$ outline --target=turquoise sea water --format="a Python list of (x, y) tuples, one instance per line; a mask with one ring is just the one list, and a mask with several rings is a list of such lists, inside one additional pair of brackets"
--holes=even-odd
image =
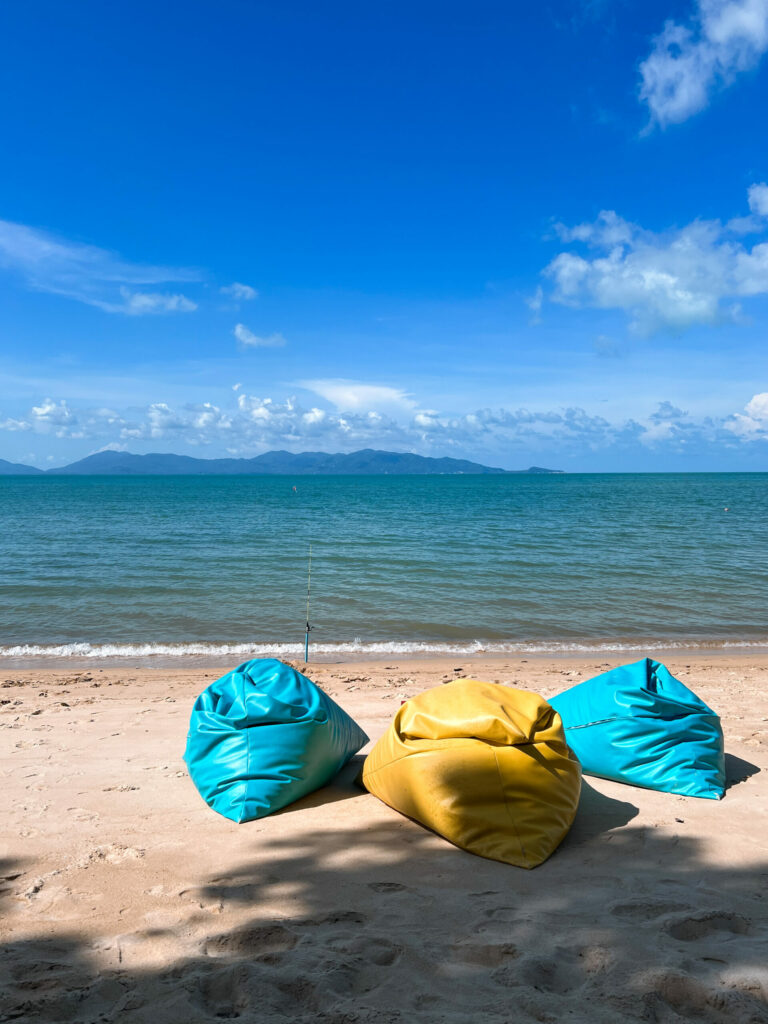
[(296, 654), (303, 650), (308, 548), (312, 543), (312, 643), (315, 654), (545, 650), (742, 645), (768, 645), (768, 474), (384, 477), (111, 477), (0, 478), (0, 658), (206, 655), (233, 658), (268, 652)]

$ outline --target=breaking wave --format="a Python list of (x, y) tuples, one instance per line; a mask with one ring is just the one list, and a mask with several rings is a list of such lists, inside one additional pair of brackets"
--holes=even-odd
[[(312, 656), (374, 658), (382, 656), (476, 656), (487, 655), (595, 653), (610, 652), (645, 652), (663, 650), (730, 650), (768, 647), (768, 637), (763, 640), (739, 641), (707, 640), (649, 640), (551, 641), (533, 641), (405, 642), (383, 641), (365, 643), (359, 640), (339, 643), (312, 643), (311, 650)], [(94, 644), (78, 643), (44, 645), (28, 644), (0, 646), (0, 659), (147, 659), (208, 658), (301, 657), (305, 651), (302, 643), (239, 643), (235, 644), (187, 643)]]

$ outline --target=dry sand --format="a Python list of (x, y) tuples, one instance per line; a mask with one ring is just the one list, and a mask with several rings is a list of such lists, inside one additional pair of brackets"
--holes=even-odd
[[(648, 792), (593, 779), (586, 779), (579, 814), (570, 836), (548, 862), (531, 872), (472, 857), (399, 815), (354, 785), (362, 757), (346, 768), (332, 786), (267, 819), (238, 826), (208, 810), (195, 791), (182, 760), (189, 711), (196, 693), (221, 673), (219, 669), (151, 670), (109, 666), (76, 671), (6, 670), (0, 673), (3, 816), (1, 1020), (190, 1024), (213, 1020), (352, 1022), (483, 1022), (660, 1021), (765, 1022), (768, 1014), (768, 657), (686, 655), (665, 658), (670, 669), (720, 712), (724, 720), (730, 787), (722, 803)], [(403, 698), (449, 678), (470, 675), (552, 694), (619, 661), (606, 658), (547, 660), (530, 658), (310, 665), (309, 673), (377, 739)]]

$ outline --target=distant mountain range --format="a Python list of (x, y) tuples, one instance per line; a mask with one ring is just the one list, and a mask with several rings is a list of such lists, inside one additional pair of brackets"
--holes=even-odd
[(113, 450), (99, 452), (66, 466), (45, 471), (0, 459), (0, 475), (252, 475), (365, 474), (388, 475), (419, 474), (436, 475), (459, 474), (547, 474), (563, 472), (539, 467), (512, 471), (486, 466), (462, 459), (425, 457), (409, 453), (399, 453), (365, 449), (350, 454), (313, 452), (295, 454), (285, 451), (268, 452), (250, 459), (204, 459), (172, 454), (153, 454), (139, 455)]
[(43, 471), (37, 468), (0, 459), (0, 475), (42, 475)]

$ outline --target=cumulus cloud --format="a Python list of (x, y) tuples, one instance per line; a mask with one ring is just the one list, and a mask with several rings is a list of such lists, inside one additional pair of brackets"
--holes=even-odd
[(684, 447), (688, 441), (687, 436), (690, 424), (686, 422), (687, 412), (678, 408), (668, 401), (661, 401), (654, 412), (649, 415), (647, 422), (638, 436), (639, 443), (652, 448), (656, 447), (661, 443), (677, 442)]
[(20, 224), (0, 220), (0, 267), (18, 274), (27, 286), (35, 290), (60, 295), (88, 304), (109, 313), (137, 314), (164, 312), (187, 312), (196, 308), (196, 304), (182, 295), (167, 295), (134, 291), (137, 286), (154, 285), (170, 282), (190, 282), (199, 280), (199, 273), (191, 269), (134, 264), (124, 260), (115, 254), (97, 247), (68, 241), (43, 231)]
[(395, 407), (402, 410), (413, 409), (416, 404), (412, 397), (404, 390), (386, 385), (368, 384), (342, 379), (316, 379), (300, 381), (300, 386), (318, 395), (335, 406), (339, 411), (361, 411)]
[(666, 422), (679, 420), (687, 416), (687, 412), (675, 406), (670, 401), (662, 401), (658, 406), (656, 411), (650, 415), (650, 419), (655, 422)]
[(137, 439), (155, 439), (173, 437), (189, 431), (194, 425), (194, 416), (184, 412), (174, 411), (167, 403), (159, 402), (149, 405), (146, 411), (144, 421), (139, 424), (123, 426), (120, 432), (120, 437), (124, 439), (132, 438)]
[(738, 74), (756, 67), (768, 46), (768, 0), (698, 0), (690, 24), (684, 25), (668, 20), (659, 35), (654, 38), (651, 53), (640, 65), (641, 82), (640, 100), (648, 104), (652, 122), (662, 127), (682, 122), (706, 107), (714, 93), (732, 84)]
[(735, 435), (749, 441), (768, 440), (768, 391), (754, 395), (745, 407), (746, 415), (738, 413), (725, 422), (725, 427)]
[(70, 409), (66, 401), (62, 400), (57, 402), (49, 398), (45, 398), (39, 406), (33, 406), (27, 417), (31, 428), (41, 433), (51, 433), (60, 438), (81, 438), (86, 436), (86, 432), (80, 424), (78, 416), (74, 411)]
[(267, 336), (258, 336), (243, 324), (238, 323), (233, 330), (233, 334), (241, 345), (246, 348), (251, 347), (283, 347), (286, 343), (286, 339), (279, 333), (274, 333)]
[(480, 409), (457, 415), (417, 407), (394, 415), (382, 409), (326, 410), (314, 405), (304, 406), (295, 396), (280, 400), (241, 392), (234, 396), (231, 408), (221, 408), (211, 401), (177, 406), (155, 401), (142, 410), (71, 409), (66, 401), (46, 399), (18, 420), (0, 420), (0, 430), (24, 430), (70, 438), (88, 437), (97, 446), (125, 449), (142, 442), (176, 452), (183, 446), (210, 446), (213, 450), (248, 456), (270, 449), (346, 451), (369, 447), (508, 461), (516, 452), (539, 453), (545, 464), (591, 452), (661, 451), (710, 453), (768, 441), (768, 392), (755, 395), (740, 413), (718, 418), (696, 418), (667, 400), (662, 402), (643, 419), (612, 420), (577, 407), (554, 409)]
[(235, 282), (230, 285), (220, 288), (220, 292), (238, 301), (249, 301), (258, 298), (258, 291), (249, 285), (239, 282)]
[(29, 421), (12, 418), (7, 418), (3, 419), (0, 419), (0, 430), (12, 432), (20, 432), (32, 430), (32, 425)]
[(764, 218), (768, 218), (768, 186), (764, 183), (757, 183), (749, 187), (748, 192), (748, 202), (751, 211), (759, 217)]
[(45, 398), (41, 405), (32, 407), (31, 413), (34, 418), (40, 422), (45, 422), (55, 425), (64, 425), (76, 421), (76, 416), (69, 408), (66, 402), (62, 400), (57, 403), (49, 398)]
[[(573, 227), (555, 226), (562, 240), (582, 245), (582, 251), (561, 251), (542, 273), (554, 284), (550, 299), (565, 306), (623, 310), (629, 317), (632, 329), (645, 335), (664, 328), (679, 332), (696, 325), (709, 325), (740, 320), (740, 299), (768, 293), (768, 241), (759, 241), (749, 247), (739, 238), (744, 226), (716, 221), (695, 221), (685, 227), (656, 234), (621, 218), (613, 211), (602, 211), (594, 222)], [(752, 185), (748, 196), (752, 214), (752, 230), (768, 233), (768, 186)]]

